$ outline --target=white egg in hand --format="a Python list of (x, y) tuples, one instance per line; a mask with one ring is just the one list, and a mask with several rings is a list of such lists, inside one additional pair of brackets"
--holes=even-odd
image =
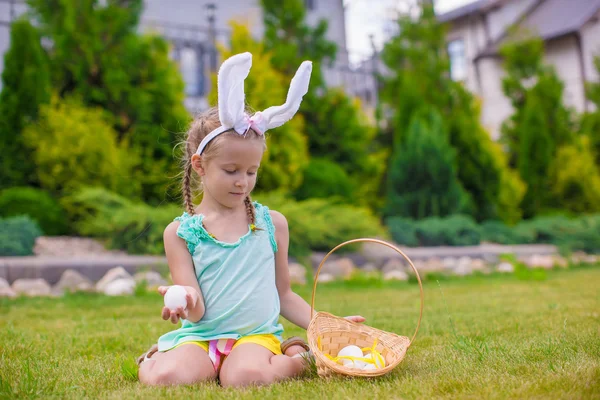
[(186, 308), (187, 304), (187, 300), (186, 298), (187, 292), (183, 286), (178, 285), (174, 285), (169, 288), (165, 294), (164, 298), (164, 302), (165, 306), (171, 310), (177, 310), (178, 307)]

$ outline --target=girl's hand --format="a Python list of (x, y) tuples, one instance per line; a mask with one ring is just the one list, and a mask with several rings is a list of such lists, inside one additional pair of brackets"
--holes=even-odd
[(348, 316), (343, 318), (353, 322), (358, 323), (362, 323), (366, 320), (364, 317), (360, 316)]
[[(180, 319), (188, 319), (188, 310), (195, 308), (198, 303), (200, 299), (200, 294), (193, 287), (187, 286), (183, 286), (187, 293), (186, 298), (187, 303), (186, 307), (179, 307), (175, 310), (172, 310), (167, 307), (163, 307), (161, 315), (164, 320), (170, 320), (174, 324), (178, 323)], [(157, 291), (163, 296), (171, 286), (160, 286)]]

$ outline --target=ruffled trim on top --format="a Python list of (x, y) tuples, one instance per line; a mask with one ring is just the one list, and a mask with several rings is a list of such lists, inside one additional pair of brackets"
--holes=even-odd
[(269, 212), (269, 208), (266, 206), (264, 206), (257, 202), (253, 202), (258, 215), (261, 215), (263, 219), (266, 226), (267, 231), (269, 235), (270, 242), (274, 252), (278, 251), (275, 235), (275, 228), (273, 224), (272, 219)]
[[(179, 237), (185, 240), (190, 254), (194, 254), (197, 247), (202, 241), (215, 243), (222, 247), (237, 247), (241, 242), (254, 233), (250, 224), (248, 232), (234, 243), (223, 242), (210, 235), (202, 223), (204, 215), (200, 214), (191, 215), (185, 212), (180, 216), (173, 220), (181, 222), (176, 232)], [(278, 249), (275, 237), (275, 229), (269, 212), (269, 208), (257, 202), (253, 202), (256, 212), (257, 225), (264, 225), (269, 236), (270, 243), (274, 252), (277, 252)]]
[(189, 252), (193, 255), (198, 244), (203, 240), (211, 240), (212, 238), (204, 228), (202, 222), (202, 215), (191, 215), (186, 212), (184, 212), (182, 216), (175, 218), (175, 221), (180, 221), (180, 224), (177, 230), (177, 235), (186, 241)]

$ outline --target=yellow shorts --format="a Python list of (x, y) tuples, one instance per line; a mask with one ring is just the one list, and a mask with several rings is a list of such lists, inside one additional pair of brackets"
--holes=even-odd
[[(238, 346), (245, 343), (252, 343), (260, 345), (266, 348), (276, 355), (281, 355), (281, 343), (279, 339), (274, 335), (270, 334), (260, 334), (258, 335), (252, 335), (244, 336), (237, 340), (233, 346), (232, 350)], [(191, 341), (178, 344), (173, 349), (186, 344), (194, 344), (200, 347), (208, 353), (209, 345), (209, 341)]]

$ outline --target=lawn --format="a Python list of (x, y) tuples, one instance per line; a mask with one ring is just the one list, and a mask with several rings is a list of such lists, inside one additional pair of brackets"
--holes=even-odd
[[(421, 330), (402, 364), (386, 377), (370, 380), (338, 378), (327, 380), (312, 376), (267, 387), (242, 390), (223, 389), (215, 384), (202, 384), (190, 387), (152, 388), (142, 386), (131, 377), (131, 361), (173, 325), (160, 319), (161, 297), (153, 293), (140, 293), (135, 297), (113, 298), (96, 295), (71, 295), (60, 299), (22, 298), (14, 300), (0, 299), (0, 398), (58, 397), (63, 398), (150, 398), (161, 397), (184, 398), (191, 395), (203, 398), (329, 399), (448, 398), (600, 398), (600, 266), (559, 271), (550, 271), (544, 280), (520, 280), (513, 276), (473, 277), (439, 281), (432, 279), (425, 282), (425, 307)], [(382, 283), (365, 279), (344, 284), (335, 283), (318, 286), (317, 308), (340, 315), (361, 314), (375, 327), (409, 336), (414, 332), (418, 314), (418, 287), (411, 283)], [(284, 321), (287, 335), (304, 333)], [(296, 291), (309, 300), (310, 287), (299, 287)]]

